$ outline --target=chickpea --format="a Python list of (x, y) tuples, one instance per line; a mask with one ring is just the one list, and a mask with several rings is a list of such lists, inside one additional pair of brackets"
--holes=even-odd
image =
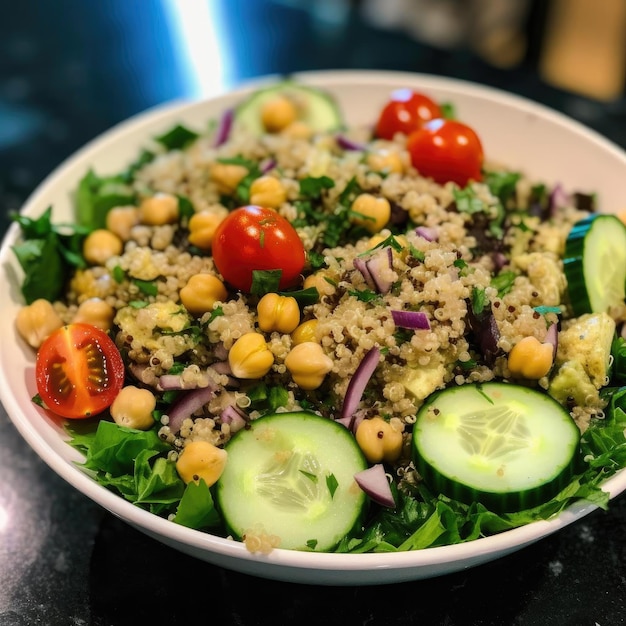
[(247, 379), (258, 379), (263, 377), (270, 369), (274, 362), (274, 355), (269, 349), (264, 337), (261, 333), (250, 332), (244, 334), (235, 341), (228, 354), (228, 361), (234, 376), (238, 378)]
[(119, 393), (113, 402), (110, 408), (111, 415), (116, 424), (122, 426), (139, 430), (149, 430), (155, 423), (153, 412), (156, 406), (156, 399), (150, 390), (131, 386), (125, 386)]
[(315, 287), (321, 296), (329, 296), (334, 294), (336, 290), (335, 284), (328, 280), (328, 276), (326, 272), (322, 271), (319, 271), (308, 276), (303, 283), (303, 288), (305, 289)]
[(319, 343), (309, 341), (295, 345), (285, 359), (285, 365), (290, 372), (295, 383), (301, 388), (305, 390), (311, 390), (316, 389), (322, 384), (327, 373), (331, 371), (333, 366), (333, 361), (324, 351), (322, 347)]
[(241, 165), (229, 163), (221, 163), (217, 162), (211, 167), (209, 176), (212, 182), (214, 182), (220, 194), (228, 195), (232, 195), (239, 184), (248, 173), (248, 169)]
[(87, 323), (106, 331), (110, 330), (113, 324), (113, 320), (115, 315), (115, 310), (110, 305), (100, 298), (89, 298), (80, 304), (72, 321), (75, 323)]
[(553, 355), (554, 349), (552, 344), (548, 343), (542, 343), (533, 336), (527, 336), (518, 342), (511, 350), (508, 357), (508, 366), (512, 376), (520, 376), (524, 378), (537, 380), (548, 374), (553, 364)]
[(308, 140), (313, 134), (313, 130), (310, 125), (300, 120), (296, 120), (284, 128), (280, 132), (281, 135), (295, 140)]
[(225, 285), (219, 278), (210, 274), (196, 274), (190, 278), (186, 285), (180, 291), (180, 298), (183, 305), (188, 310), (190, 314), (196, 317), (201, 317), (205, 313), (212, 310), (216, 302), (222, 302), (226, 300), (228, 295)]
[(356, 439), (367, 460), (371, 463), (378, 463), (383, 461), (392, 463), (398, 459), (402, 450), (403, 440), (402, 431), (398, 424), (389, 422), (378, 416), (369, 419), (363, 420), (359, 425), (356, 432)]
[(284, 96), (279, 95), (266, 101), (261, 108), (261, 120), (264, 127), (268, 132), (273, 133), (279, 132), (287, 127), (297, 119), (298, 113), (297, 109), (293, 102)]
[(355, 214), (351, 218), (352, 223), (362, 226), (371, 233), (374, 234), (378, 232), (386, 226), (391, 216), (391, 207), (389, 201), (383, 197), (377, 197), (367, 193), (358, 195), (352, 204), (351, 211)]
[(316, 334), (316, 330), (318, 323), (318, 319), (310, 319), (300, 324), (291, 334), (292, 343), (295, 345), (306, 342), (317, 341)]
[(225, 219), (226, 214), (219, 214), (207, 211), (203, 211), (194, 214), (189, 221), (189, 235), (188, 237), (189, 243), (201, 249), (206, 250), (210, 250), (218, 225)]
[(37, 349), (51, 333), (63, 326), (63, 322), (50, 302), (44, 299), (37, 299), (30, 304), (20, 309), (17, 314), (16, 319), (16, 327), (19, 334), (31, 347)]
[(179, 201), (177, 197), (173, 195), (164, 193), (158, 193), (153, 196), (147, 198), (142, 201), (139, 207), (139, 220), (142, 224), (156, 226), (176, 223), (179, 218)]
[(139, 223), (139, 211), (136, 207), (130, 206), (126, 207), (114, 207), (107, 213), (106, 220), (106, 228), (115, 234), (124, 242), (128, 241), (131, 237), (131, 229)]
[(261, 176), (254, 181), (250, 188), (250, 204), (276, 209), (286, 201), (287, 196), (286, 191), (280, 180), (271, 176)]
[(295, 298), (286, 296), (282, 296), (275, 293), (268, 293), (261, 298), (257, 306), (258, 320), (258, 324), (260, 329), (265, 332), (277, 331), (281, 333), (291, 333), (298, 325), (300, 321), (300, 310), (297, 302)]
[(188, 442), (180, 454), (176, 463), (176, 469), (182, 480), (186, 483), (204, 481), (208, 487), (214, 485), (220, 477), (226, 465), (228, 453), (223, 449), (215, 446), (209, 442), (199, 440)]
[(381, 149), (367, 154), (366, 161), (367, 165), (374, 171), (385, 173), (403, 173), (404, 167), (400, 156), (397, 151), (385, 149)]
[(106, 229), (98, 229), (91, 232), (85, 239), (83, 243), (83, 255), (88, 264), (95, 265), (105, 265), (110, 258), (121, 254), (123, 250), (123, 243), (119, 236)]

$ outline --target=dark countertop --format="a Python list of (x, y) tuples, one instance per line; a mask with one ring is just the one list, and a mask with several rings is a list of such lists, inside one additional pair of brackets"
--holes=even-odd
[[(113, 626), (124, 624), (184, 624), (200, 622), (246, 626), (305, 622), (349, 625), (404, 624), (611, 626), (626, 623), (626, 498), (618, 497), (607, 512), (597, 511), (555, 535), (500, 560), (465, 571), (430, 580), (375, 587), (314, 587), (263, 580), (218, 568), (179, 553), (143, 535), (100, 508), (53, 473), (24, 442), (2, 408), (0, 424), (0, 626), (43, 624)], [(0, 169), (0, 229), (6, 230), (9, 211), (16, 210), (40, 181), (77, 148), (117, 122), (163, 101), (214, 93), (249, 76), (309, 69), (361, 68), (408, 70), (459, 77), (497, 86), (532, 98), (568, 113), (626, 147), (626, 109), (624, 99), (603, 103), (557, 89), (541, 81), (536, 70), (543, 15), (533, 13), (524, 26), (533, 43), (523, 61), (513, 68), (498, 69), (462, 46), (440, 49), (419, 43), (406, 34), (374, 28), (354, 3), (242, 0), (197, 2), (105, 0), (26, 0), (16, 3), (0, 0)], [(186, 17), (188, 47), (209, 54), (214, 42), (224, 59), (206, 57), (195, 80), (181, 58), (185, 50), (171, 29), (174, 15)], [(180, 12), (181, 5), (212, 9), (213, 17), (208, 22), (204, 13)]]

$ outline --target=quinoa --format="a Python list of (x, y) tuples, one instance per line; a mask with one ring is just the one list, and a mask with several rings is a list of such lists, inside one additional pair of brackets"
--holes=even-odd
[[(568, 410), (581, 432), (603, 417), (606, 404), (601, 392), (607, 381), (597, 357), (579, 360), (575, 318), (562, 262), (571, 227), (591, 213), (571, 195), (560, 194), (558, 203), (544, 184), (494, 163), (484, 163), (485, 179), (462, 188), (452, 182), (438, 184), (413, 168), (404, 136), (388, 140), (372, 138), (368, 128), (351, 128), (345, 134), (359, 143), (346, 149), (333, 132), (250, 134), (238, 128), (218, 147), (211, 129), (181, 148), (162, 150), (134, 170), (131, 185), (137, 205), (119, 204), (138, 216), (124, 237), (123, 250), (103, 263), (75, 270), (64, 299), (53, 304), (63, 323), (71, 323), (83, 303), (95, 297), (113, 308), (111, 333), (127, 364), (128, 381), (151, 390), (158, 399), (157, 426), (159, 438), (171, 446), (166, 458), (175, 464), (189, 443), (202, 441), (222, 448), (247, 423), (269, 413), (307, 410), (340, 421), (352, 381), (369, 354), (377, 351), (378, 361), (354, 414), (355, 422), (381, 417), (402, 439), (401, 451), (387, 465), (399, 489), (413, 490), (421, 479), (411, 458), (411, 440), (417, 412), (433, 393), (449, 387), (494, 381), (518, 384), (549, 393)], [(263, 330), (258, 307), (264, 291), (238, 289), (228, 282), (194, 226), (196, 215), (213, 225), (221, 223), (237, 207), (254, 203), (253, 183), (263, 178), (280, 191), (273, 209), (293, 226), (307, 256), (297, 284), (268, 292), (298, 299), (299, 321), (289, 331)], [(563, 338), (547, 374), (526, 378), (509, 365), (509, 353), (526, 337), (548, 343), (549, 330), (557, 325)], [(259, 334), (271, 364), (258, 375), (239, 374), (231, 358), (239, 339)], [(315, 344), (321, 369), (307, 385), (289, 368), (289, 357), (302, 341), (298, 334), (307, 324), (306, 341)], [(372, 231), (352, 208), (355, 200), (365, 195), (388, 204), (391, 217)], [(198, 311), (183, 295), (199, 276), (220, 285), (219, 297)], [(280, 544), (280, 539), (259, 526), (245, 530), (243, 541), (251, 552), (267, 553)], [(142, 218), (142, 203), (155, 198), (173, 199), (179, 210), (173, 218)], [(181, 418), (176, 399), (203, 389), (210, 393)], [(559, 373), (585, 379), (579, 391), (554, 386)], [(418, 328), (398, 322), (398, 314), (421, 315)], [(609, 311), (614, 324), (626, 321), (626, 305)], [(509, 193), (500, 195), (492, 179), (509, 177)]]
[[(363, 150), (342, 150), (332, 134), (317, 133), (306, 139), (271, 133), (260, 137), (238, 134), (217, 148), (210, 132), (184, 149), (165, 152), (136, 172), (133, 185), (139, 198), (165, 193), (187, 198), (195, 211), (224, 216), (241, 201), (235, 192), (226, 195), (211, 173), (224, 159), (239, 159), (249, 165), (272, 162), (268, 175), (276, 178), (286, 191), (285, 201), (275, 210), (294, 223), (307, 251), (318, 253), (325, 260), (320, 270), (305, 266), (305, 277), (320, 271), (331, 288), (316, 301), (303, 307), (301, 321), (318, 320), (314, 338), (332, 360), (332, 368), (318, 390), (304, 391), (296, 386), (283, 362), (294, 344), (290, 333), (264, 333), (275, 362), (262, 382), (289, 392), (282, 410), (312, 407), (328, 417), (337, 417), (352, 376), (368, 351), (377, 346), (384, 356), (369, 385), (363, 403), (365, 414), (400, 420), (410, 438), (410, 424), (421, 404), (431, 393), (445, 386), (510, 378), (506, 356), (521, 337), (532, 336), (543, 342), (548, 326), (560, 320), (556, 312), (537, 314), (537, 307), (560, 307), (560, 315), (568, 317), (567, 288), (562, 265), (563, 244), (573, 224), (588, 214), (570, 203), (555, 207), (545, 220), (523, 212), (533, 183), (520, 175), (515, 193), (505, 207), (485, 183), (473, 183), (467, 188), (484, 208), (481, 214), (459, 211), (453, 183), (441, 185), (419, 175), (411, 165), (402, 136), (393, 141), (372, 140)], [(120, 255), (109, 259), (106, 264), (76, 271), (65, 303), (56, 306), (68, 322), (79, 304), (89, 298), (101, 298), (114, 307), (116, 342), (123, 348), (140, 383), (158, 390), (160, 377), (176, 366), (187, 388), (215, 383), (218, 397), (189, 419), (197, 421), (173, 435), (164, 422), (161, 435), (180, 449), (189, 440), (203, 438), (214, 443), (225, 444), (231, 434), (219, 417), (228, 402), (249, 410), (248, 392), (260, 383), (233, 379), (224, 363), (234, 342), (246, 333), (258, 331), (257, 296), (229, 289), (227, 297), (197, 319), (182, 307), (180, 293), (193, 275), (204, 274), (221, 277), (210, 254), (189, 244), (189, 219), (166, 225), (136, 224)], [(393, 286), (387, 293), (373, 293), (353, 262), (374, 247), (371, 233), (342, 233), (336, 245), (324, 246), (325, 220), (308, 224), (302, 210), (301, 181), (308, 177), (327, 177), (333, 184), (317, 198), (316, 212), (331, 215), (351, 187), (389, 201), (397, 217), (376, 235), (378, 241), (403, 238), (385, 277)], [(482, 293), (497, 327), (497, 351), (488, 358), (481, 354), (467, 319), (476, 293)], [(431, 328), (413, 331), (397, 327), (389, 311), (424, 311)], [(383, 150), (395, 152), (403, 165), (403, 172), (374, 171), (367, 163), (367, 155)], [(498, 209), (505, 210), (502, 233), (493, 236), (486, 232)], [(514, 277), (504, 290), (493, 287), (493, 277), (508, 273)], [(418, 227), (427, 227), (437, 234), (432, 240), (420, 235)], [(141, 292), (141, 281), (155, 285), (155, 293)], [(546, 380), (524, 383), (546, 386)], [(591, 412), (602, 410), (600, 401)]]

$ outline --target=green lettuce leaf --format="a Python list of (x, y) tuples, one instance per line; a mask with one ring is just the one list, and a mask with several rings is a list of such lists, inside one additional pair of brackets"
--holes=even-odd
[(191, 528), (198, 529), (209, 528), (219, 526), (221, 523), (220, 517), (215, 508), (213, 498), (210, 490), (202, 478), (198, 483), (192, 482), (187, 485), (179, 504), (174, 518), (174, 522)]

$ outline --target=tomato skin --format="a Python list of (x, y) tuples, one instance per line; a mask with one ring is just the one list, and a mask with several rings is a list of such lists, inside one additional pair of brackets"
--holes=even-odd
[(306, 260), (306, 254), (303, 244), (291, 223), (274, 210), (254, 205), (248, 205), (233, 210), (220, 224), (216, 230), (212, 245), (213, 259), (218, 270), (226, 282), (244, 292), (250, 292), (254, 270), (282, 270), (279, 289), (291, 287), (298, 283)]
[(106, 332), (89, 324), (81, 323), (73, 323), (62, 327), (53, 332), (43, 343), (37, 353), (35, 369), (37, 388), (38, 393), (47, 408), (54, 413), (63, 417), (73, 419), (89, 418), (102, 412), (110, 406), (124, 384), (125, 369), (122, 357), (114, 342)]
[(422, 124), (432, 119), (441, 118), (443, 114), (439, 105), (426, 95), (407, 89), (399, 89), (392, 92), (390, 99), (381, 111), (376, 125), (375, 134), (379, 138), (392, 140), (396, 133), (403, 133), (407, 135), (420, 128)]
[(449, 181), (454, 182), (464, 188), (471, 179), (478, 182), (482, 180), (482, 166), (484, 159), (484, 152), (480, 139), (472, 128), (456, 120), (437, 119), (426, 123), (418, 130), (411, 134), (407, 140), (407, 149), (410, 155), (413, 166), (425, 177), (430, 177), (438, 183), (443, 184)]

